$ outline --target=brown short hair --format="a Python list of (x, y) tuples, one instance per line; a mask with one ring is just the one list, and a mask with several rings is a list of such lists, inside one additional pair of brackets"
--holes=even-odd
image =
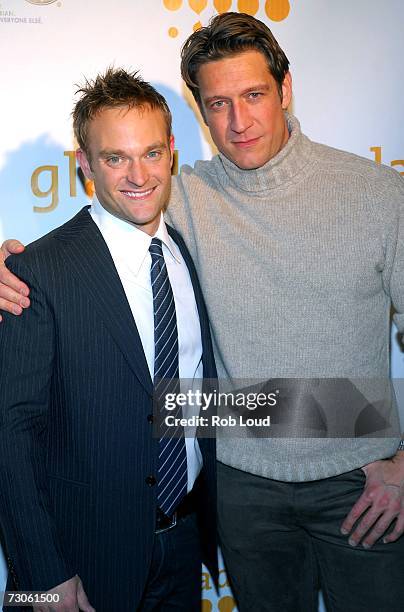
[(264, 23), (247, 14), (230, 12), (218, 15), (211, 20), (209, 25), (194, 32), (185, 42), (181, 51), (181, 76), (191, 91), (199, 107), (201, 107), (201, 101), (198, 82), (198, 71), (201, 65), (250, 50), (260, 51), (265, 56), (269, 70), (277, 83), (279, 93), (282, 100), (282, 84), (289, 69), (289, 61), (270, 30)]
[(172, 116), (166, 100), (151, 84), (145, 81), (135, 72), (129, 72), (121, 68), (115, 68), (109, 67), (104, 74), (98, 74), (94, 80), (85, 80), (84, 85), (78, 87), (76, 94), (83, 94), (75, 105), (72, 113), (74, 134), (81, 149), (88, 152), (87, 134), (89, 122), (104, 108), (119, 107), (160, 109), (163, 113), (166, 124), (168, 137), (170, 137), (172, 128)]

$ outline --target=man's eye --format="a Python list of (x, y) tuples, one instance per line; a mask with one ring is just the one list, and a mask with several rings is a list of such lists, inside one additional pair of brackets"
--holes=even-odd
[(113, 166), (117, 166), (123, 163), (123, 158), (120, 156), (111, 156), (109, 157), (108, 157), (106, 161), (107, 161), (108, 165)]
[(162, 152), (159, 150), (155, 150), (148, 152), (147, 157), (150, 159), (156, 159), (161, 157)]
[(250, 91), (249, 96), (251, 99), (255, 99), (259, 98), (262, 94), (259, 92), (251, 92)]
[(210, 107), (215, 110), (222, 108), (225, 106), (225, 101), (223, 100), (218, 100), (214, 102), (213, 102)]

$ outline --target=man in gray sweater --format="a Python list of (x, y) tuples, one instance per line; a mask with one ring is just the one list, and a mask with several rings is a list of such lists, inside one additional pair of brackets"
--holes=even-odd
[[(266, 26), (250, 16), (228, 12), (215, 18), (209, 26), (192, 34), (182, 49), (182, 76), (194, 95), (220, 153), (210, 161), (197, 162), (194, 168), (184, 167), (174, 183), (167, 217), (184, 237), (196, 263), (211, 319), (219, 377), (228, 379), (269, 378), (290, 382), (291, 388), (318, 385), (323, 381), (388, 381), (390, 312), (393, 305), (398, 330), (404, 332), (404, 181), (394, 170), (313, 142), (301, 133), (297, 119), (286, 113), (292, 93), (288, 59)], [(240, 611), (309, 612), (317, 610), (317, 588), (322, 588), (328, 610), (348, 612), (392, 612), (402, 610), (404, 598), (404, 456), (395, 405), (392, 399), (382, 435), (338, 435), (329, 431), (308, 435), (305, 421), (293, 436), (226, 438), (218, 439), (219, 479), (219, 519), (222, 548)], [(0, 273), (0, 307), (17, 312), (29, 305), (27, 288), (4, 269)], [(21, 245), (11, 241), (3, 247), (4, 253), (20, 251)], [(346, 395), (345, 420), (354, 391)], [(299, 391), (289, 408), (299, 408)]]

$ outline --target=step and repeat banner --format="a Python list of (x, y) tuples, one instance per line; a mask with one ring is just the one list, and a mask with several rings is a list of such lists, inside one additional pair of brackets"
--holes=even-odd
[[(232, 10), (252, 14), (269, 25), (290, 60), (294, 87), (292, 111), (299, 118), (304, 132), (314, 140), (356, 153), (392, 167), (404, 175), (404, 80), (402, 76), (404, 3), (400, 0), (338, 0), (147, 0), (0, 0), (0, 126), (0, 240), (14, 236), (27, 243), (69, 219), (89, 200), (77, 175), (70, 115), (76, 84), (112, 65), (138, 70), (164, 94), (172, 110), (179, 164), (210, 157), (215, 151), (190, 96), (180, 78), (179, 59), (181, 45), (189, 34), (216, 14)], [(203, 612), (229, 612), (237, 610), (222, 568), (220, 597), (216, 597), (212, 581), (207, 573), (203, 574)], [(404, 378), (404, 357), (393, 327), (392, 334), (392, 376)], [(0, 592), (5, 582), (6, 569), (2, 559), (0, 573)], [(403, 406), (404, 397), (398, 397)]]

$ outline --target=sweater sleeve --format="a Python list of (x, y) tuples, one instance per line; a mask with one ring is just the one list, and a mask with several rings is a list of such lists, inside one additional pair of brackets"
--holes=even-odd
[(193, 170), (189, 166), (181, 167), (181, 174), (172, 178), (172, 189), (169, 203), (165, 212), (165, 220), (179, 232), (183, 238), (195, 262), (198, 255), (195, 242), (193, 219), (193, 201), (195, 198), (195, 185), (196, 179), (193, 175)]
[(398, 179), (397, 200), (394, 207), (395, 217), (394, 246), (391, 266), (390, 281), (390, 294), (394, 311), (394, 321), (400, 333), (404, 333), (404, 178), (398, 175)]

